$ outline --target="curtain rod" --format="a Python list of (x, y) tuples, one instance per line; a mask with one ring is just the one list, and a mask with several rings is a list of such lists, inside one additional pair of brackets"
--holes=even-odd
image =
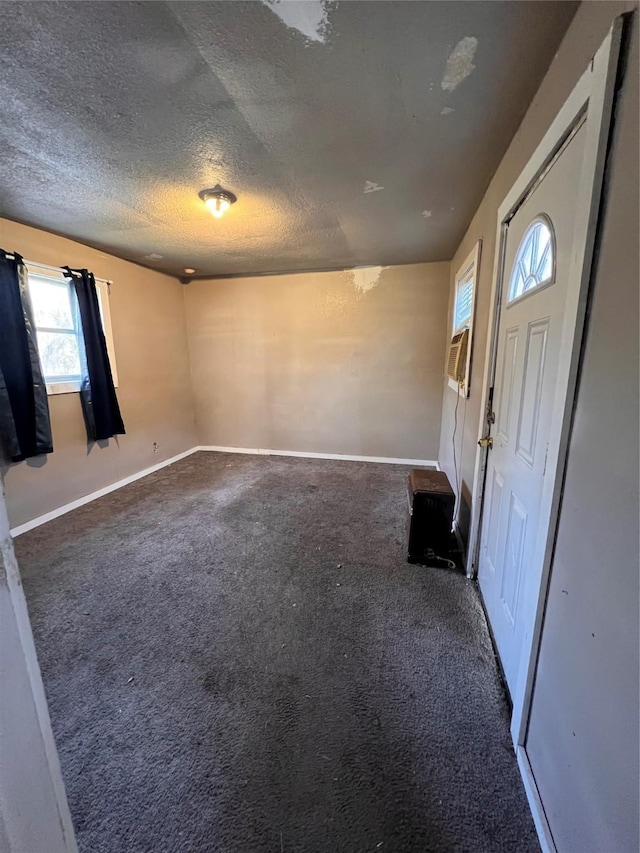
[[(28, 260), (23, 258), (23, 263), (28, 267), (33, 267), (41, 269), (63, 273), (62, 268), (51, 265), (48, 265)], [(112, 284), (112, 281), (107, 279), (96, 276), (94, 276), (95, 280), (106, 284), (109, 286)], [(7, 257), (15, 259), (15, 255), (12, 253), (6, 253)]]

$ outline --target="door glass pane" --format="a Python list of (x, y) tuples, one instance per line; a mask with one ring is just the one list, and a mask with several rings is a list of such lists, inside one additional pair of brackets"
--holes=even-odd
[(528, 227), (520, 243), (515, 259), (511, 275), (508, 293), (508, 303), (512, 302), (535, 288), (548, 284), (552, 281), (554, 268), (554, 240), (551, 222), (545, 217), (539, 216)]

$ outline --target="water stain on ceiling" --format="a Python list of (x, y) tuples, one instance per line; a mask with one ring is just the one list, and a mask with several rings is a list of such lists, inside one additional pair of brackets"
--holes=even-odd
[[(287, 0), (255, 0), (251, 2), (16, 2), (0, 4), (0, 215), (63, 234), (119, 256), (178, 276), (188, 266), (207, 276), (385, 265), (450, 259), (549, 64), (578, 4), (571, 2), (443, 2)], [(223, 219), (213, 219), (197, 192), (219, 183), (239, 198)]]

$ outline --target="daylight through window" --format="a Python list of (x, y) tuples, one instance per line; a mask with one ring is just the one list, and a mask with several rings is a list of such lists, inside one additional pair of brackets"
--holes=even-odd
[(457, 283), (454, 318), (454, 332), (458, 332), (465, 328), (470, 328), (473, 308), (474, 282), (474, 270), (471, 270), (470, 274)]
[(33, 306), (39, 352), (43, 372), (47, 384), (66, 382), (80, 382), (81, 373), (78, 336), (79, 332), (79, 320), (71, 291), (72, 284), (67, 279), (29, 274), (29, 286)]
[[(82, 343), (81, 323), (72, 282), (61, 275), (36, 273), (29, 270), (28, 277), (40, 360), (48, 392), (54, 394), (80, 390), (81, 370), (80, 347)], [(115, 386), (117, 381), (109, 312), (107, 284), (96, 282), (101, 317)]]
[(512, 302), (535, 288), (548, 284), (552, 281), (554, 269), (554, 243), (552, 235), (551, 224), (546, 218), (538, 217), (529, 226), (522, 239), (515, 259), (508, 292), (508, 303)]

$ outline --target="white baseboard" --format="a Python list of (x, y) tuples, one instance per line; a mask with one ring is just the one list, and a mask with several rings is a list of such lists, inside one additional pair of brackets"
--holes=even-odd
[(176, 462), (198, 451), (201, 448), (195, 447), (188, 450), (113, 483), (87, 495), (79, 498), (11, 529), (10, 533), (14, 538), (28, 531), (114, 491), (126, 485), (144, 477)]
[(331, 460), (365, 462), (413, 466), (428, 467), (440, 470), (437, 461), (433, 460), (353, 455), (325, 453), (252, 448), (248, 448), (228, 446), (200, 446), (195, 449), (200, 451), (262, 455), (269, 455)]
[(516, 750), (516, 756), (526, 794), (541, 848), (544, 853), (557, 853), (557, 849), (548, 823), (530, 763), (524, 747), (520, 745)]
[(210, 451), (217, 452), (283, 456), (351, 461), (397, 464), (412, 466), (431, 467), (439, 470), (438, 462), (431, 460), (346, 455), (305, 452), (217, 446), (197, 446), (140, 471), (28, 521), (11, 529), (11, 534), (14, 538), (54, 519), (178, 461), (198, 451)]

